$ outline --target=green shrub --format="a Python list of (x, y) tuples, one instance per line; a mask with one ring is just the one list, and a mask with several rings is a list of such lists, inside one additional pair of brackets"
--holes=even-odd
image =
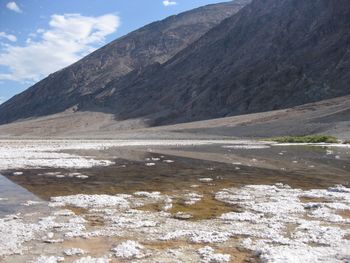
[(325, 135), (309, 135), (307, 136), (287, 136), (275, 137), (268, 139), (271, 141), (275, 141), (279, 143), (338, 143), (338, 141), (336, 137)]

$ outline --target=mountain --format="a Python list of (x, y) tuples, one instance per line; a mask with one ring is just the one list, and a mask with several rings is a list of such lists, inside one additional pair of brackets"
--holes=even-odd
[(327, 0), (256, 0), (236, 14), (225, 20), (202, 37), (162, 65), (153, 65), (140, 71), (130, 73), (127, 77), (109, 83), (103, 93), (97, 94), (88, 102), (82, 103), (81, 110), (94, 106), (113, 110), (118, 120), (143, 117), (152, 120), (154, 125), (183, 122), (280, 109), (349, 94), (350, 72), (350, 1), (346, 0), (331, 1)]
[[(346, 0), (331, 1), (327, 0), (254, 0), (237, 13), (229, 16), (202, 36), (190, 43), (162, 61), (155, 59), (146, 64), (125, 71), (123, 77), (113, 74), (109, 75), (110, 70), (101, 70), (96, 76), (105, 85), (93, 89), (88, 85), (67, 89), (73, 83), (69, 76), (57, 74), (62, 77), (50, 81), (50, 77), (0, 107), (0, 122), (4, 123), (27, 117), (46, 115), (64, 110), (73, 105), (78, 113), (89, 112), (112, 113), (117, 121), (145, 119), (152, 126), (208, 119), (242, 114), (281, 109), (350, 94), (348, 83), (350, 83), (350, 2)], [(80, 67), (87, 67), (84, 61), (88, 61), (88, 57), (80, 62)], [(61, 87), (65, 87), (66, 93), (59, 92)], [(104, 54), (106, 50), (102, 49), (97, 53)], [(65, 69), (66, 75), (71, 71)], [(109, 76), (105, 81), (105, 74)], [(89, 74), (83, 76), (88, 78)]]
[(80, 103), (83, 97), (103, 90), (108, 82), (121, 78), (134, 70), (138, 70), (155, 63), (162, 64), (200, 37), (224, 19), (236, 13), (251, 0), (236, 0), (228, 2), (205, 6), (150, 24), (112, 42), (70, 66), (50, 75), (24, 92), (14, 97), (0, 106), (0, 123), (6, 123), (25, 118), (43, 116), (63, 111)]

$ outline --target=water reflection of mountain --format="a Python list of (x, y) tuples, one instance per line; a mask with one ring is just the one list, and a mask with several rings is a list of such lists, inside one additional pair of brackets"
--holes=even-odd
[[(159, 154), (152, 153), (144, 154), (133, 160), (116, 159), (116, 164), (112, 166), (78, 170), (50, 169), (39, 169), (25, 170), (22, 176), (13, 176), (11, 172), (3, 174), (20, 189), (31, 193), (41, 199), (48, 200), (53, 196), (80, 194), (107, 194), (130, 193), (137, 191), (159, 191), (170, 194), (176, 191), (199, 191), (214, 192), (223, 188), (240, 186), (250, 184), (267, 184), (284, 183), (293, 187), (308, 188), (325, 188), (337, 184), (348, 184), (347, 176), (350, 171), (338, 168), (344, 163), (330, 158), (323, 166), (308, 168), (310, 152), (297, 150), (298, 155), (288, 148), (289, 154), (296, 156), (305, 162), (297, 164), (292, 162), (292, 156), (278, 157), (275, 149), (271, 150), (262, 150), (251, 152), (246, 158), (252, 158), (252, 153), (258, 160), (262, 156), (275, 156), (273, 160), (277, 169), (260, 168), (252, 166), (237, 165), (230, 163), (206, 161), (189, 158), (171, 156), (174, 163), (163, 162), (164, 158), (170, 158), (169, 156), (165, 157)], [(69, 174), (78, 172), (89, 177), (85, 179), (69, 176)], [(202, 184), (198, 178), (213, 178), (213, 182), (209, 184)], [(315, 151), (313, 158), (322, 159), (323, 152)], [(279, 169), (286, 164), (286, 159), (290, 164), (289, 170)], [(155, 166), (146, 166), (146, 162), (154, 162)], [(9, 187), (8, 194), (17, 193)], [(200, 185), (198, 189), (191, 188), (192, 185)]]

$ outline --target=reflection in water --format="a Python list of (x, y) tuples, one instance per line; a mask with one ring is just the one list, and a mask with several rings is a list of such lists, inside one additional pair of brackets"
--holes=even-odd
[(22, 204), (29, 200), (36, 201), (41, 201), (34, 192), (32, 193), (25, 188), (13, 182), (2, 175), (0, 175), (0, 217), (4, 215), (15, 213), (20, 211), (24, 211), (24, 206), (20, 204)]
[[(129, 150), (113, 152), (116, 164), (108, 167), (100, 167), (78, 171), (89, 178), (84, 179), (67, 176), (77, 171), (58, 169), (40, 169), (25, 170), (23, 176), (13, 176), (12, 172), (4, 173), (10, 180), (21, 187), (15, 187), (9, 182), (0, 186), (0, 197), (10, 196), (13, 203), (17, 202), (11, 197), (20, 197), (24, 191), (22, 187), (30, 192), (40, 199), (48, 200), (53, 196), (58, 196), (78, 194), (106, 194), (133, 193), (137, 191), (157, 191), (174, 196), (179, 196), (173, 209), (174, 213), (181, 211), (186, 212), (194, 211), (194, 218), (200, 219), (214, 217), (226, 212), (228, 208), (213, 198), (214, 193), (224, 188), (237, 187), (249, 184), (270, 184), (281, 183), (302, 189), (323, 188), (338, 184), (349, 185), (348, 153), (340, 148), (335, 154), (340, 154), (342, 158), (337, 158), (326, 154), (326, 149), (318, 147), (273, 147), (269, 149), (249, 150), (233, 150), (215, 146), (202, 146), (193, 148), (186, 148), (186, 152), (196, 156), (195, 151), (210, 154), (214, 153), (226, 157), (225, 162), (199, 160), (191, 158), (176, 157), (142, 151), (133, 151)], [(195, 192), (203, 196), (202, 200), (190, 208), (184, 204), (181, 195), (190, 192)], [(273, 165), (275, 169), (247, 166), (227, 162), (232, 155), (233, 162), (238, 155), (241, 160), (256, 161), (264, 164), (268, 167)], [(35, 200), (33, 195), (23, 195), (22, 199)], [(213, 178), (211, 182), (200, 182), (199, 178)], [(1, 208), (4, 212), (9, 206), (2, 203)], [(154, 162), (155, 166), (145, 166), (149, 162)], [(165, 149), (155, 149), (159, 152), (168, 150)], [(175, 162), (164, 162), (170, 159)], [(2, 181), (8, 181), (4, 177)]]
[[(219, 215), (230, 212), (246, 212), (241, 204), (230, 204), (230, 202), (222, 202), (215, 198), (215, 193), (225, 188), (235, 187), (235, 191), (239, 191), (241, 186), (250, 184), (269, 185), (279, 183), (287, 184), (294, 188), (312, 189), (317, 188), (325, 188), (338, 184), (349, 187), (349, 154), (346, 149), (337, 149), (331, 152), (319, 147), (273, 147), (269, 149), (236, 149), (224, 148), (216, 145), (184, 148), (122, 149), (110, 149), (106, 151), (86, 152), (80, 150), (80, 154), (114, 159), (116, 165), (82, 170), (48, 169), (39, 169), (23, 170), (23, 175), (14, 175), (14, 171), (4, 172), (0, 179), (0, 198), (8, 198), (0, 201), (0, 218), (6, 214), (18, 212), (36, 212), (36, 216), (40, 218), (50, 209), (47, 215), (55, 214), (55, 210), (46, 206), (51, 197), (81, 194), (108, 194), (133, 193), (139, 191), (158, 191), (172, 198), (172, 206), (168, 211), (173, 222), (166, 217), (160, 219), (160, 223), (169, 222), (164, 231), (176, 230), (186, 224), (200, 231), (210, 228), (213, 222), (224, 229), (232, 224), (220, 224)], [(195, 251), (203, 247), (203, 244), (194, 244), (183, 239), (160, 241), (156, 239), (149, 240), (143, 231), (138, 232), (131, 227), (120, 237), (121, 227), (115, 236), (98, 236), (86, 239), (81, 237), (66, 239), (61, 243), (48, 244), (34, 240), (30, 242), (29, 258), (35, 258), (40, 254), (56, 255), (65, 249), (76, 247), (89, 251), (89, 255), (101, 257), (111, 252), (111, 248), (129, 239), (133, 240), (139, 238), (147, 249), (165, 249), (189, 248)], [(67, 205), (61, 208), (69, 209), (86, 220), (86, 231), (103, 229), (110, 226), (109, 209), (98, 212), (84, 208)], [(257, 262), (255, 254), (241, 247), (241, 236), (231, 237), (228, 243), (215, 243), (215, 251), (231, 255), (235, 262)], [(144, 202), (144, 204), (134, 209), (145, 211), (164, 211), (164, 202)], [(6, 262), (27, 262), (28, 254), (10, 256)], [(327, 202), (327, 198), (307, 197), (300, 197), (300, 202)], [(139, 223), (136, 213), (122, 212), (118, 210), (113, 214), (115, 221), (121, 215), (128, 219), (133, 214)], [(45, 202), (42, 206), (27, 206), (20, 205), (28, 200)], [(296, 231), (296, 224), (286, 224), (287, 236)], [(338, 211), (339, 216), (350, 218), (349, 211)], [(69, 216), (55, 216), (57, 220), (69, 220)], [(62, 237), (60, 231), (53, 229), (55, 237)], [(161, 213), (146, 212), (145, 214), (155, 216)], [(34, 214), (25, 215), (33, 221)], [(148, 167), (146, 163), (155, 163)], [(188, 221), (179, 221), (172, 218)], [(158, 230), (165, 226), (160, 225)]]

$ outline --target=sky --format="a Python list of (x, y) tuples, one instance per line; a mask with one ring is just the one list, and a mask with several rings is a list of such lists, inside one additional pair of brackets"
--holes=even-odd
[(225, 0), (24, 0), (8, 1), (0, 0), (0, 104), (16, 94), (21, 92), (52, 73), (71, 64), (100, 47), (111, 41), (147, 24), (187, 10), (208, 4), (220, 2)]

